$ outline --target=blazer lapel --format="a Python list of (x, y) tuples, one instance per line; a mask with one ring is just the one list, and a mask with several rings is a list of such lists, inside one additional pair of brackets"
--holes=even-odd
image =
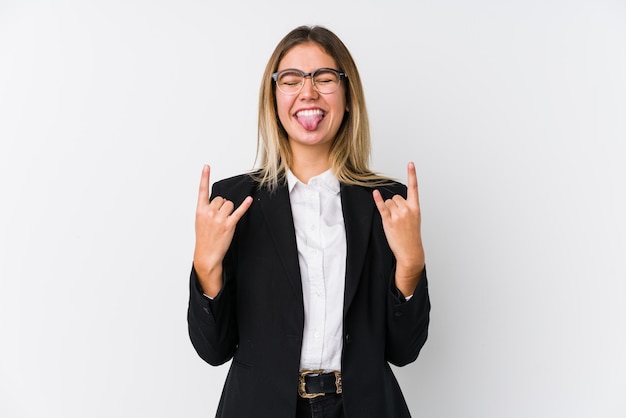
[[(366, 188), (341, 184), (341, 196), (342, 208), (346, 230), (347, 249), (344, 306), (344, 316), (347, 311), (356, 293), (361, 275), (368, 245), (373, 215), (375, 208), (370, 190)], [(288, 190), (286, 185), (278, 188), (274, 193), (270, 193), (264, 188), (257, 192), (256, 201), (260, 206), (269, 228), (270, 233), (288, 277), (289, 282), (296, 296), (301, 300), (302, 296), (302, 287), (295, 232)]]
[(266, 188), (262, 188), (257, 194), (255, 203), (260, 204), (265, 219), (269, 227), (270, 233), (293, 290), (299, 300), (302, 300), (302, 290), (295, 232), (288, 190), (288, 186), (284, 185), (279, 187), (274, 193), (270, 193)]
[(369, 239), (371, 226), (375, 207), (370, 190), (364, 187), (352, 186), (341, 184), (341, 198), (344, 220), (346, 227), (347, 250), (345, 291), (344, 302), (344, 317), (348, 310), (357, 290), (363, 267)]

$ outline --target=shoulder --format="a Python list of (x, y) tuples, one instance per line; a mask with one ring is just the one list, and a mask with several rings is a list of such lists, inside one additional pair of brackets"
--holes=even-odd
[(407, 187), (402, 183), (395, 181), (389, 183), (375, 188), (381, 192), (381, 193), (384, 198), (390, 198), (398, 194), (406, 198)]
[(379, 191), (384, 199), (389, 199), (396, 195), (400, 195), (406, 198), (407, 187), (403, 184), (394, 180), (388, 180), (381, 184), (378, 182), (372, 182), (371, 185), (365, 185), (353, 186), (343, 185), (343, 187), (353, 187), (362, 189), (367, 191), (370, 193), (375, 189)]
[(249, 195), (253, 195), (258, 188), (258, 182), (254, 180), (250, 173), (246, 173), (219, 180), (213, 184), (212, 189), (211, 198), (217, 196), (221, 196), (229, 200), (235, 201), (243, 201), (244, 198)]
[(237, 187), (247, 187), (251, 185), (256, 185), (256, 181), (252, 178), (251, 173), (245, 173), (222, 179), (214, 183), (214, 187), (230, 187), (228, 188)]

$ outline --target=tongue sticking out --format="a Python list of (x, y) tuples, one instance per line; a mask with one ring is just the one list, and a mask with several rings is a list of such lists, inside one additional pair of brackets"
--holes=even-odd
[(310, 114), (308, 115), (299, 115), (297, 119), (298, 121), (306, 130), (311, 131), (315, 130), (323, 118), (323, 114)]

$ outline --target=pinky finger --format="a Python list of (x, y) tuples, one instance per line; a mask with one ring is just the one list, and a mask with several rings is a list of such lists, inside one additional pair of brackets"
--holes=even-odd
[(378, 190), (374, 190), (373, 193), (373, 197), (378, 210), (380, 214), (384, 217), (389, 216), (389, 209), (385, 203), (385, 202), (382, 196)]
[(235, 221), (239, 221), (247, 211), (251, 205), (253, 201), (253, 199), (251, 196), (247, 196), (244, 200), (240, 205), (231, 215)]

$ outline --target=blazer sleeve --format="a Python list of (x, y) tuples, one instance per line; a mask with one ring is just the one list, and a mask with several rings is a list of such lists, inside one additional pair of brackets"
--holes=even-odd
[[(421, 349), (427, 340), (431, 306), (429, 297), (427, 273), (425, 268), (412, 297), (407, 301), (395, 286), (395, 258), (389, 280), (389, 291), (387, 307), (387, 322), (386, 345), (385, 349), (387, 361), (397, 366), (403, 366), (416, 360)], [(391, 198), (397, 193), (406, 199), (406, 187), (398, 183), (395, 187), (381, 188), (384, 199)]]
[(397, 366), (403, 366), (416, 360), (421, 349), (427, 340), (430, 315), (430, 303), (426, 270), (424, 269), (419, 283), (412, 297), (407, 302), (394, 286), (395, 270), (392, 275), (389, 294), (387, 318), (386, 355), (388, 361)]
[(214, 299), (210, 299), (203, 294), (198, 281), (195, 270), (192, 266), (190, 278), (190, 294), (187, 318), (189, 335), (193, 346), (200, 357), (208, 363), (215, 366), (222, 364), (231, 359), (237, 345), (237, 326), (236, 322), (234, 298), (232, 286), (225, 280), (224, 286)]
[[(189, 301), (187, 317), (189, 335), (193, 346), (200, 357), (208, 363), (215, 366), (225, 363), (232, 358), (238, 343), (238, 335), (236, 309), (236, 252), (237, 232), (223, 262), (223, 287), (214, 299), (207, 298), (203, 293), (193, 266), (190, 274)], [(220, 187), (221, 183), (217, 182), (213, 188), (212, 197), (223, 195)]]

